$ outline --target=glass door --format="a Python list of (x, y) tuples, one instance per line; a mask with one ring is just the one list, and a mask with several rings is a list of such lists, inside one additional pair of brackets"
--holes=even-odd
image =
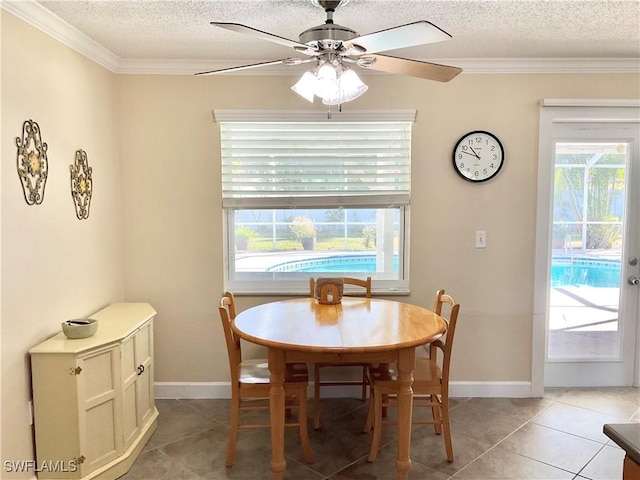
[(581, 386), (632, 385), (635, 373), (638, 314), (638, 287), (635, 280), (640, 274), (638, 259), (640, 255), (640, 223), (639, 192), (640, 188), (639, 129), (638, 124), (567, 123), (553, 125), (553, 157), (554, 165), (550, 230), (551, 240), (547, 280), (548, 300), (544, 379), (545, 386)]

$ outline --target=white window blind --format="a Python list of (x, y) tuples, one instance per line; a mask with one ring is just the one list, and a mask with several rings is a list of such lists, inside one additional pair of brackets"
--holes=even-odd
[(408, 205), (410, 198), (411, 121), (308, 122), (298, 121), (220, 121), (223, 208), (236, 208), (314, 207), (318, 203), (354, 207), (382, 207)]

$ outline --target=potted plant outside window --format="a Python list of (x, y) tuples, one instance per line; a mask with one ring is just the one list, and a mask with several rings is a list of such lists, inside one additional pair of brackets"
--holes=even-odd
[(255, 231), (247, 227), (239, 226), (241, 227), (236, 228), (235, 233), (235, 240), (236, 250), (248, 250), (250, 241), (251, 238), (255, 237), (256, 233)]
[(292, 222), (289, 226), (290, 231), (296, 239), (300, 241), (304, 250), (313, 250), (315, 247), (317, 229), (312, 219), (306, 216), (299, 216), (294, 218)]

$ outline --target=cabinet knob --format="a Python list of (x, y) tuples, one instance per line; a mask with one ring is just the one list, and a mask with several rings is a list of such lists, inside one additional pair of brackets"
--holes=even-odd
[(144, 365), (140, 365), (137, 367), (138, 375), (142, 375), (140, 374), (144, 373), (145, 369)]

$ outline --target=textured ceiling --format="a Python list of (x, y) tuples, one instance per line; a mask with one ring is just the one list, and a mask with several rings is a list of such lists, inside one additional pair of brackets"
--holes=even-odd
[[(562, 58), (585, 59), (640, 59), (640, 0), (601, 1), (586, 0), (351, 0), (334, 14), (334, 21), (364, 34), (419, 20), (428, 20), (453, 35), (450, 41), (389, 52), (394, 55), (418, 59), (555, 59)], [(283, 58), (296, 54), (288, 47), (210, 26), (210, 21), (239, 23), (295, 40), (303, 30), (325, 22), (325, 12), (308, 0), (212, 0), (60, 1), (38, 0), (40, 4), (122, 59), (151, 60), (193, 60), (242, 64)]]

